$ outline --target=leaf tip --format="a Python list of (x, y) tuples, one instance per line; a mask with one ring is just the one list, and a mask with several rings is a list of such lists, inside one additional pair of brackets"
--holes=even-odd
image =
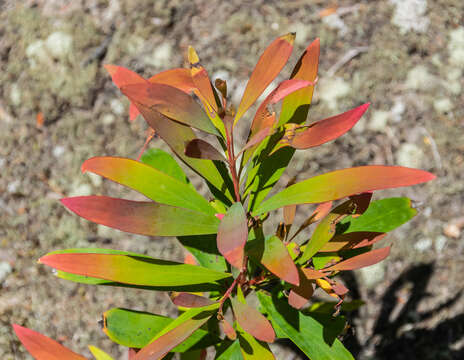
[(112, 76), (117, 72), (118, 68), (118, 66), (111, 64), (106, 64), (102, 66), (107, 70), (107, 71), (110, 75), (111, 76)]
[(296, 35), (296, 32), (291, 32), (287, 34), (282, 36), (281, 39), (286, 41), (291, 45), (293, 45)]
[(200, 61), (198, 56), (197, 53), (193, 47), (189, 45), (188, 50), (188, 60), (191, 65), (197, 64)]

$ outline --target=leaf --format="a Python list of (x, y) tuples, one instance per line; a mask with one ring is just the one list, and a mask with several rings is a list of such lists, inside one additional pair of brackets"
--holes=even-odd
[(97, 360), (113, 360), (113, 358), (105, 352), (97, 347), (90, 345), (89, 344), (89, 349), (95, 358)]
[(264, 240), (264, 247), (261, 253), (256, 256), (266, 268), (274, 274), (283, 280), (294, 285), (298, 285), (299, 281), (298, 270), (289, 253), (287, 248), (277, 236), (272, 236)]
[(351, 129), (357, 122), (369, 107), (370, 103), (367, 103), (356, 108), (341, 114), (310, 124), (308, 128), (303, 131), (298, 131), (290, 138), (284, 137), (281, 141), (283, 144), (288, 145), (287, 144), (296, 149), (306, 149), (324, 144), (341, 136)]
[[(113, 308), (103, 314), (103, 331), (112, 341), (120, 345), (133, 348), (142, 348), (150, 343), (151, 340), (167, 326), (172, 323), (175, 319), (155, 314), (120, 308)], [(186, 340), (171, 350), (177, 352), (183, 352), (194, 349), (201, 348), (220, 342), (220, 339), (207, 331), (208, 330), (198, 329)]]
[(426, 171), (397, 166), (373, 166), (363, 166), (339, 170), (313, 177), (290, 186), (261, 204), (253, 213), (255, 216), (287, 205), (307, 203), (316, 203), (336, 200), (351, 195), (375, 190), (407, 186), (409, 186), (433, 180), (436, 176)]
[(237, 336), (236, 332), (231, 324), (224, 318), (222, 319), (221, 319), (219, 323), (224, 334), (231, 340), (235, 340), (237, 337)]
[(260, 57), (251, 75), (236, 114), (234, 122), (235, 124), (248, 109), (258, 98), (279, 73), (286, 63), (292, 51), (295, 37), (295, 33), (290, 33), (280, 37), (273, 41)]
[[(322, 203), (318, 205), (312, 214), (305, 220), (292, 237), (293, 238), (295, 238), (299, 233), (307, 228), (307, 227), (323, 218), (329, 213), (332, 206), (332, 202), (330, 201), (328, 202)], [(295, 205), (291, 205), (289, 206), (285, 206), (284, 209), (293, 206), (297, 206)]]
[(193, 254), (201, 266), (218, 271), (223, 272), (227, 272), (227, 265), (226, 261), (223, 256), (221, 256), (217, 248), (217, 241), (215, 233), (214, 235), (190, 236), (186, 236), (178, 237), (179, 242), (190, 252)]
[(240, 344), (238, 339), (231, 344), (224, 342), (221, 345), (216, 351), (216, 355), (215, 360), (243, 360), (243, 357), (240, 348)]
[(202, 212), (150, 202), (143, 202), (133, 201), (102, 196), (81, 196), (61, 199), (61, 202), (70, 210), (80, 216), (90, 221), (127, 232), (151, 236), (171, 236), (194, 235), (209, 234), (216, 233), (220, 221), (213, 215), (208, 215)]
[[(314, 90), (314, 86), (308, 86), (291, 94), (284, 99), (280, 115), (279, 126), (281, 126), (289, 122), (297, 124), (303, 123), (306, 119)], [(291, 78), (315, 82), (317, 78), (320, 49), (320, 42), (318, 38), (309, 45), (301, 56), (292, 73)]]
[(185, 312), (169, 324), (159, 333), (154, 338), (150, 343), (139, 351), (134, 358), (134, 360), (149, 360), (160, 359), (163, 357), (174, 348), (185, 340), (196, 330), (208, 321), (220, 305), (217, 303), (207, 307), (191, 309)]
[[(267, 136), (271, 135), (272, 131), (271, 127), (265, 127), (259, 131), (253, 136), (251, 138), (244, 146), (241, 150), (236, 156), (237, 157), (238, 157), (244, 152), (250, 149), (252, 149), (258, 144), (264, 140)], [(245, 162), (246, 164), (246, 159)]]
[(201, 139), (193, 139), (186, 145), (185, 150), (185, 154), (190, 157), (194, 158), (203, 159), (223, 161), (226, 161), (225, 157), (213, 146), (209, 143)]
[(331, 314), (328, 316), (312, 313), (308, 313), (304, 314), (294, 309), (283, 301), (274, 297), (272, 298), (258, 291), (258, 298), (265, 312), (269, 317), (288, 337), (292, 342), (312, 360), (354, 360), (354, 358), (337, 338), (338, 333), (344, 328), (345, 322), (342, 317), (332, 318)]
[(217, 236), (217, 247), (219, 251), (226, 259), (230, 264), (239, 269), (243, 267), (244, 247), (248, 237), (248, 230), (246, 214), (242, 204), (240, 202), (236, 202), (230, 207), (219, 225)]
[(348, 233), (336, 235), (326, 244), (318, 251), (321, 252), (335, 252), (343, 250), (356, 249), (363, 247), (370, 246), (383, 239), (386, 235), (385, 233), (373, 232), (351, 232), (353, 233)]
[(82, 172), (84, 173), (88, 171), (102, 176), (139, 192), (156, 202), (202, 212), (208, 214), (214, 214), (215, 212), (206, 199), (199, 194), (190, 186), (148, 165), (131, 159), (115, 157), (95, 157), (85, 161), (82, 166)]
[(348, 217), (341, 221), (341, 225), (345, 228), (343, 232), (348, 233), (360, 231), (377, 232), (388, 232), (400, 226), (411, 219), (417, 214), (417, 210), (411, 206), (411, 200), (407, 198), (387, 198), (372, 202), (364, 214), (356, 218)]
[(135, 103), (159, 112), (168, 118), (211, 134), (221, 136), (201, 107), (191, 96), (176, 88), (169, 85), (144, 81), (143, 83), (123, 86), (121, 90), (129, 99)]
[(166, 287), (166, 289), (172, 287), (216, 282), (231, 276), (230, 274), (223, 273), (197, 266), (156, 259), (146, 256), (121, 255), (117, 254), (75, 253), (58, 253), (46, 255), (38, 260), (41, 263), (59, 270), (70, 273), (98, 278), (128, 284), (144, 286)]
[(309, 300), (312, 296), (314, 292), (314, 281), (308, 280), (303, 272), (299, 268), (299, 276), (300, 282), (299, 286), (294, 286), (290, 291), (288, 299), (288, 304), (297, 309), (301, 309), (303, 306), (307, 304)]
[(230, 298), (235, 317), (237, 321), (244, 330), (258, 340), (270, 343), (274, 342), (275, 338), (275, 334), (274, 330), (269, 322), (259, 311), (240, 301), (234, 298)]
[(240, 345), (240, 349), (244, 360), (275, 360), (275, 358), (267, 343), (258, 340), (250, 334), (248, 333), (238, 324), (237, 326), (238, 332), (238, 338)]
[(323, 270), (328, 271), (332, 271), (353, 270), (373, 265), (385, 259), (389, 255), (390, 251), (390, 247), (387, 247), (379, 249), (373, 250), (340, 262)]
[(173, 157), (168, 153), (160, 149), (152, 148), (145, 151), (141, 157), (141, 162), (150, 166), (176, 179), (181, 182), (185, 183), (189, 183), (188, 179), (183, 170)]
[(86, 360), (86, 358), (72, 351), (53, 340), (39, 333), (16, 324), (12, 324), (14, 331), (23, 345), (32, 356), (37, 360), (60, 360), (64, 359), (69, 360)]
[(198, 307), (202, 307), (210, 305), (214, 302), (208, 298), (190, 293), (182, 292), (180, 293), (175, 293), (171, 294), (171, 301), (177, 306), (189, 308)]

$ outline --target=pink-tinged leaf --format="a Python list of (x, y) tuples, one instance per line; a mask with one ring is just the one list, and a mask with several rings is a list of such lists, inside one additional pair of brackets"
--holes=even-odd
[(186, 254), (184, 258), (184, 262), (185, 264), (194, 265), (198, 265), (197, 261), (194, 256), (190, 253), (186, 253)]
[(353, 270), (373, 265), (385, 259), (389, 255), (390, 251), (390, 247), (386, 247), (379, 249), (373, 250), (366, 253), (361, 254), (340, 262), (334, 265), (324, 269), (324, 271), (334, 271)]
[(336, 252), (342, 250), (346, 250), (359, 248), (373, 245), (385, 237), (386, 235), (385, 233), (373, 232), (353, 232), (351, 233), (341, 234), (335, 236), (326, 244), (318, 251), (323, 252)]
[(332, 286), (333, 291), (339, 296), (341, 297), (345, 295), (349, 292), (349, 289), (345, 287), (342, 283), (338, 282), (335, 282)]
[(119, 66), (108, 64), (104, 66), (112, 78), (113, 83), (119, 88), (129, 85), (144, 83), (146, 80), (142, 77), (136, 73), (126, 68)]
[(195, 331), (208, 321), (214, 313), (210, 310), (203, 310), (204, 308), (196, 308), (188, 310), (171, 323), (156, 336), (153, 341), (138, 352), (134, 358), (134, 360), (160, 360), (174, 348), (185, 340)]
[(370, 104), (367, 103), (356, 108), (336, 116), (335, 116), (313, 123), (303, 131), (296, 131), (292, 137), (285, 137), (281, 140), (283, 144), (287, 144), (296, 149), (306, 149), (324, 144), (341, 136), (352, 128), (366, 111)]
[(264, 250), (260, 261), (267, 269), (280, 278), (294, 285), (299, 285), (299, 281), (298, 270), (289, 253), (287, 248), (277, 236), (272, 236), (264, 241)]
[(224, 218), (225, 214), (219, 213), (215, 214), (215, 216), (220, 220), (222, 220)]
[(243, 263), (244, 251), (244, 247), (248, 237), (248, 230), (246, 214), (242, 204), (240, 202), (236, 202), (230, 207), (219, 225), (217, 236), (217, 246), (219, 251), (231, 265), (241, 270)]
[[(278, 126), (281, 126), (289, 122), (299, 124), (303, 123), (306, 119), (309, 107), (313, 96), (314, 86), (309, 86), (292, 93), (283, 100)], [(315, 82), (317, 78), (320, 48), (320, 43), (319, 39), (316, 39), (308, 46), (300, 58), (292, 73), (291, 78)]]
[(130, 103), (129, 110), (129, 119), (132, 123), (135, 120), (140, 113), (137, 108), (133, 103)]
[(307, 304), (309, 300), (312, 296), (314, 292), (314, 280), (310, 280), (305, 276), (304, 272), (299, 269), (300, 285), (293, 287), (290, 291), (288, 299), (288, 304), (297, 309), (301, 309), (305, 305)]
[(291, 54), (295, 37), (293, 32), (275, 39), (264, 52), (261, 56), (256, 66), (251, 75), (241, 101), (237, 111), (234, 123), (236, 123), (248, 109), (258, 98), (267, 87), (281, 71)]
[(86, 360), (86, 358), (72, 351), (53, 340), (39, 333), (16, 324), (12, 324), (13, 328), (17, 336), (23, 345), (36, 360)]
[(352, 195), (375, 190), (400, 187), (413, 185), (429, 181), (434, 179), (435, 175), (425, 171), (398, 166), (374, 166), (363, 166), (339, 170), (313, 177), (293, 185), (285, 189), (262, 203), (253, 213), (254, 216), (288, 205), (307, 203), (316, 203), (335, 200)]
[(190, 186), (148, 165), (132, 159), (116, 157), (94, 157), (85, 161), (81, 168), (83, 173), (88, 171), (107, 178), (141, 193), (156, 202), (203, 212), (209, 214), (214, 214), (214, 210), (207, 201)]
[(166, 84), (152, 83), (147, 80), (142, 83), (133, 85), (128, 85), (121, 87), (121, 91), (132, 101), (137, 104), (140, 104), (150, 109), (155, 110), (167, 117), (171, 119), (214, 135), (220, 135), (219, 133), (201, 107), (191, 96), (176, 88)]
[(259, 147), (260, 143), (265, 140), (268, 136), (274, 133), (273, 125), (274, 126), (276, 119), (275, 112), (271, 113), (267, 113), (264, 117), (260, 125), (262, 129), (255, 133), (251, 134), (251, 138), (239, 154), (240, 155), (243, 151), (243, 156), (241, 160), (242, 168), (248, 162), (255, 152)]
[(134, 359), (136, 355), (137, 354), (135, 349), (131, 348), (129, 348), (128, 351), (128, 360), (134, 360)]
[(269, 127), (267, 127), (262, 129), (253, 136), (245, 145), (241, 150), (237, 156), (237, 157), (245, 151), (256, 146), (256, 145), (260, 143), (268, 136), (272, 134), (272, 129)]
[(233, 341), (234, 340), (237, 338), (237, 334), (235, 330), (231, 324), (225, 319), (222, 319), (219, 323), (223, 332), (229, 339)]
[[(300, 232), (304, 230), (312, 224), (320, 220), (326, 216), (329, 213), (332, 206), (332, 201), (322, 203), (318, 205), (314, 211), (303, 223), (298, 229), (292, 237), (293, 238), (295, 238)], [(289, 205), (292, 206), (297, 206), (295, 205)], [(285, 209), (287, 206), (283, 208)]]
[(213, 146), (209, 143), (201, 139), (193, 139), (186, 145), (185, 152), (186, 155), (193, 158), (213, 160), (226, 161), (225, 157)]
[(270, 323), (259, 311), (252, 307), (234, 298), (231, 298), (232, 307), (234, 312), (235, 317), (240, 326), (248, 333), (253, 336), (258, 340), (270, 343), (274, 342), (275, 338), (275, 332)]
[(171, 293), (171, 301), (177, 306), (189, 308), (200, 307), (211, 305), (214, 302), (208, 298), (190, 293), (183, 292), (179, 293)]
[(305, 278), (309, 280), (315, 280), (323, 277), (327, 275), (324, 272), (308, 268), (303, 268), (301, 269), (303, 273)]
[(204, 213), (182, 208), (150, 202), (143, 202), (133, 201), (102, 196), (83, 196), (61, 199), (61, 201), (69, 210), (86, 219), (93, 222), (127, 232), (144, 235), (153, 236), (173, 236), (211, 234), (216, 233), (218, 227), (219, 221), (214, 215), (208, 215)]

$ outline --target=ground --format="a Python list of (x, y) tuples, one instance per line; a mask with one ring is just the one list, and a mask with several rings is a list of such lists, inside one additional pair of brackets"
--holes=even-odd
[[(193, 44), (212, 77), (226, 78), (236, 105), (259, 55), (274, 38), (291, 31), (297, 31), (293, 60), (278, 78), (285, 80), (303, 49), (318, 36), (322, 43), (319, 82), (309, 119), (320, 119), (371, 101), (370, 110), (351, 132), (332, 143), (298, 154), (282, 182), (296, 174), (299, 179), (338, 168), (369, 164), (403, 165), (425, 169), (438, 175), (434, 182), (408, 189), (378, 192), (377, 199), (393, 194), (411, 197), (420, 215), (387, 237), (384, 243), (393, 245), (393, 252), (387, 261), (345, 279), (355, 297), (362, 297), (367, 303), (353, 318), (345, 341), (358, 359), (464, 359), (464, 299), (461, 295), (464, 282), (463, 226), (464, 184), (464, 2), (460, 0), (319, 1), (259, 1), (102, 0), (74, 1), (56, 0), (0, 1), (0, 355), (2, 359), (28, 359), (11, 330), (10, 323), (22, 324), (61, 341), (74, 350), (90, 356), (86, 346), (90, 343), (123, 357), (123, 349), (111, 344), (97, 325), (102, 312), (115, 306), (168, 314), (173, 311), (165, 294), (142, 291), (90, 287), (61, 281), (35, 260), (51, 250), (74, 247), (105, 247), (136, 251), (167, 259), (182, 259), (183, 251), (174, 240), (132, 236), (91, 224), (67, 212), (57, 200), (64, 196), (98, 194), (134, 197), (116, 185), (80, 173), (80, 163), (94, 155), (113, 155), (135, 157), (143, 144), (147, 127), (141, 118), (130, 124), (127, 118), (128, 104), (103, 68), (104, 63), (123, 65), (147, 76), (168, 68), (185, 65), (187, 46)], [(299, 358), (284, 346), (275, 345), (281, 359)], [(150, 146), (164, 147), (157, 139)]]

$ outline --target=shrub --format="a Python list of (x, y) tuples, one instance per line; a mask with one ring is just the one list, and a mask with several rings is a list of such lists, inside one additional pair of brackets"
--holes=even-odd
[[(94, 173), (137, 191), (151, 200), (140, 202), (101, 196), (82, 196), (62, 199), (62, 203), (73, 212), (88, 220), (127, 232), (151, 236), (175, 236), (190, 253), (183, 264), (125, 251), (102, 249), (72, 249), (53, 251), (38, 261), (55, 269), (58, 277), (80, 283), (168, 291), (180, 314), (176, 319), (119, 308), (110, 309), (103, 314), (103, 331), (114, 342), (129, 347), (131, 359), (159, 359), (179, 352), (190, 358), (205, 359), (207, 349), (216, 349), (216, 359), (274, 359), (268, 344), (279, 338), (288, 338), (311, 359), (353, 359), (337, 337), (346, 325), (343, 313), (360, 305), (355, 301), (343, 303), (348, 290), (338, 278), (339, 273), (375, 264), (388, 256), (390, 247), (373, 249), (373, 245), (391, 231), (417, 214), (408, 198), (390, 198), (371, 201), (373, 190), (414, 185), (435, 178), (426, 171), (394, 166), (363, 166), (334, 171), (289, 184), (274, 195), (268, 196), (284, 172), (296, 150), (303, 150), (318, 146), (337, 138), (352, 128), (368, 108), (368, 103), (327, 119), (305, 123), (317, 76), (320, 41), (310, 44), (300, 58), (289, 80), (281, 82), (259, 106), (251, 123), (247, 142), (238, 153), (235, 148), (234, 131), (238, 122), (280, 72), (292, 52), (294, 33), (276, 39), (260, 57), (237, 108), (228, 103), (227, 82), (217, 78), (213, 86), (194, 49), (189, 47), (190, 69), (178, 68), (159, 73), (148, 80), (122, 67), (106, 65), (113, 81), (131, 101), (130, 116), (132, 120), (140, 113), (159, 137), (165, 141), (175, 155), (205, 181), (215, 199), (208, 200), (198, 194), (174, 158), (160, 149), (145, 150), (139, 160), (117, 157), (95, 157), (83, 162), (82, 171)], [(15, 325), (16, 334), (36, 359), (83, 359), (50, 339), (31, 330)], [(303, 204), (319, 204), (302, 224), (294, 224), (296, 207)], [(332, 302), (315, 299), (308, 303), (316, 290), (327, 293)], [(111, 359), (99, 349), (90, 347), (96, 359)], [(278, 224), (273, 232), (264, 229), (265, 222)], [(280, 115), (273, 110), (273, 105), (282, 101)], [(257, 298), (259, 310), (250, 303)], [(312, 224), (314, 228), (310, 236), (308, 229)]]

